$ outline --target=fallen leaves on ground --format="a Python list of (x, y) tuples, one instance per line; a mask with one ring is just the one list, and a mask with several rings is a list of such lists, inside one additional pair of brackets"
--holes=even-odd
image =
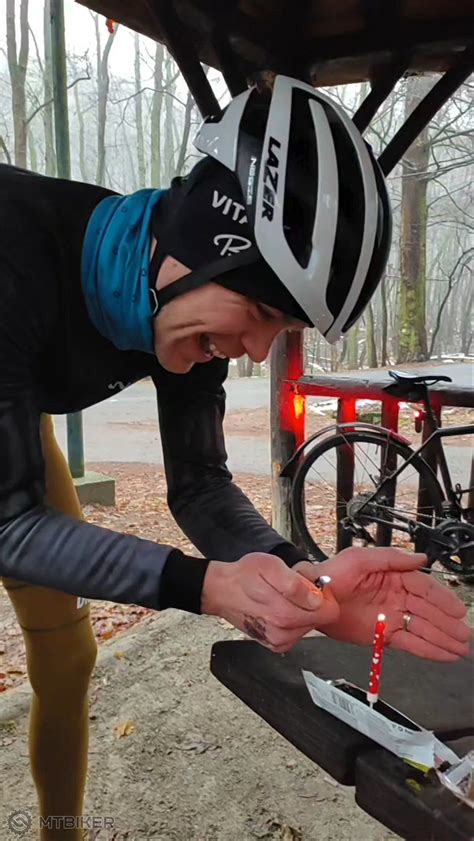
[[(169, 511), (166, 500), (166, 483), (163, 471), (154, 465), (132, 464), (102, 464), (88, 464), (88, 468), (110, 476), (116, 480), (116, 504), (113, 508), (97, 505), (87, 505), (84, 509), (84, 515), (88, 521), (120, 532), (132, 534), (151, 540), (175, 546), (190, 554), (196, 554), (195, 550), (176, 524)], [(26, 681), (26, 660), (21, 631), (5, 591), (0, 583), (0, 693)], [(95, 635), (100, 644), (135, 626), (151, 623), (157, 612), (135, 605), (124, 605), (97, 601), (91, 603), (91, 618)], [(266, 477), (242, 476), (235, 479), (261, 512), (269, 521), (271, 510), (270, 479)]]
[(4, 659), (2, 657), (2, 667), (6, 670), (0, 672), (0, 693), (15, 685), (22, 682), (26, 676), (26, 664), (24, 667), (20, 666), (6, 666)]
[(280, 841), (301, 841), (302, 837), (301, 830), (282, 822), (279, 818), (271, 816), (267, 817), (249, 818), (246, 822), (247, 828), (252, 835), (257, 838), (268, 838), (277, 839)]
[(300, 830), (288, 825), (282, 827), (281, 837), (281, 841), (300, 841), (302, 838), (302, 834)]
[(134, 732), (135, 728), (135, 724), (130, 720), (126, 720), (119, 723), (114, 727), (114, 734), (116, 738), (121, 738), (126, 737), (130, 735)]
[(209, 750), (217, 750), (220, 746), (216, 743), (206, 740), (202, 734), (198, 733), (190, 733), (178, 744), (176, 744), (176, 748), (182, 751), (191, 751), (201, 755)]
[[(96, 505), (85, 506), (84, 513), (88, 521), (120, 532), (132, 534), (177, 547), (191, 555), (196, 551), (177, 526), (168, 509), (166, 499), (166, 484), (164, 472), (154, 465), (103, 463), (88, 465), (88, 469), (95, 470), (110, 476), (116, 480), (116, 504), (113, 508)], [(23, 682), (26, 678), (26, 660), (21, 632), (4, 589), (0, 584), (0, 693)], [(96, 638), (102, 643), (135, 626), (149, 623), (156, 617), (156, 612), (134, 605), (122, 605), (99, 601), (91, 603), (91, 618)], [(319, 506), (314, 509), (317, 522), (319, 540), (324, 547), (333, 552), (334, 546), (334, 519), (328, 510), (328, 499), (329, 489), (314, 488), (308, 497), (308, 506)], [(271, 515), (271, 491), (270, 476), (239, 475), (234, 479), (269, 523)], [(223, 627), (227, 628), (229, 624), (222, 620)]]

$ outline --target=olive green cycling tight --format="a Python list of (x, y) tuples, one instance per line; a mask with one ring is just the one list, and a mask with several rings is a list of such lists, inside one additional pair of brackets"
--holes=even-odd
[[(97, 649), (89, 614), (89, 604), (81, 605), (77, 598), (57, 591), (9, 579), (3, 579), (23, 634), (27, 657), (28, 674), (33, 691), (29, 733), (29, 749), (32, 774), (36, 786), (41, 817), (64, 815), (80, 816), (82, 812), (87, 766), (88, 734), (88, 688), (96, 657)], [(81, 508), (67, 464), (55, 438), (52, 418), (43, 415), (41, 423), (42, 444), (46, 467), (46, 504), (74, 517), (81, 518)], [(61, 830), (53, 820), (48, 830), (46, 821), (42, 821), (40, 841), (78, 841), (84, 837), (81, 829)]]

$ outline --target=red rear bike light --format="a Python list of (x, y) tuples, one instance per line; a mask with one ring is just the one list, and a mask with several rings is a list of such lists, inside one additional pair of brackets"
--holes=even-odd
[(304, 411), (305, 399), (303, 395), (297, 394), (293, 394), (293, 409), (295, 418), (298, 419), (303, 416)]

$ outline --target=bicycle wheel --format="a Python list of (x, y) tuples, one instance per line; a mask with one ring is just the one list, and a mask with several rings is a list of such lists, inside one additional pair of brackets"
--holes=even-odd
[[(394, 545), (413, 550), (413, 539), (403, 529), (408, 527), (406, 521), (421, 522), (431, 526), (441, 517), (443, 494), (437, 479), (421, 457), (416, 455), (394, 482), (389, 479), (393, 472), (414, 453), (409, 447), (381, 433), (352, 431), (339, 433), (321, 442), (302, 459), (294, 476), (291, 494), (291, 504), (293, 520), (302, 545), (307, 553), (316, 560), (322, 560), (340, 549), (353, 545)], [(418, 511), (418, 486), (423, 489), (423, 504)], [(365, 503), (384, 481), (373, 502)], [(339, 473), (338, 487), (338, 463), (343, 469)]]

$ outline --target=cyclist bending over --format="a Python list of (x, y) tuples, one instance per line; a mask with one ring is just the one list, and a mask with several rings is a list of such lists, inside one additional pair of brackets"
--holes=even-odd
[[(33, 692), (30, 737), (31, 763), (42, 815), (81, 815), (87, 755), (87, 691), (96, 653), (88, 606), (77, 596), (221, 615), (276, 652), (286, 651), (315, 626), (337, 638), (369, 643), (375, 609), (387, 608), (389, 644), (430, 659), (450, 661), (466, 654), (468, 636), (462, 603), (449, 591), (417, 570), (425, 558), (391, 549), (346, 550), (325, 563), (332, 577), (332, 590), (323, 595), (314, 587), (315, 569), (296, 547), (274, 532), (235, 485), (227, 468), (222, 427), (228, 359), (247, 354), (257, 363), (265, 358), (275, 337), (284, 330), (316, 326), (330, 342), (342, 335), (362, 312), (380, 281), (390, 242), (390, 211), (383, 177), (368, 147), (340, 107), (308, 86), (281, 75), (270, 98), (251, 89), (231, 102), (220, 119), (205, 122), (196, 143), (205, 156), (185, 179), (175, 179), (168, 190), (146, 189), (125, 197), (95, 186), (49, 178), (6, 166), (0, 166), (0, 285), (0, 572), (23, 631)], [(156, 386), (170, 507), (176, 520), (204, 557), (190, 557), (173, 547), (114, 532), (83, 521), (69, 472), (55, 441), (50, 414), (76, 412), (113, 395), (117, 389), (149, 375)], [(409, 631), (403, 628), (403, 613), (412, 612)], [(43, 839), (56, 837), (44, 828)]]

